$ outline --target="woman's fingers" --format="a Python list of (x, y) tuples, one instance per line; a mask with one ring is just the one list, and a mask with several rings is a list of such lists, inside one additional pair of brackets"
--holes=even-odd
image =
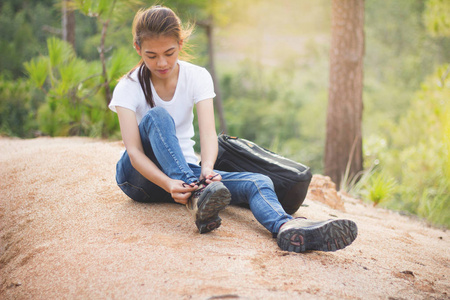
[(208, 184), (214, 181), (221, 181), (222, 179), (221, 175), (218, 173), (215, 173), (211, 174), (205, 177), (206, 179), (206, 183), (208, 183)]
[(176, 201), (175, 202), (182, 204), (187, 204), (189, 198), (191, 194), (192, 193), (174, 193), (176, 194), (172, 194), (172, 198)]
[(171, 195), (175, 202), (183, 204), (186, 204), (193, 191), (194, 191), (199, 187), (194, 183), (188, 184), (181, 181), (177, 181), (172, 187), (171, 191)]

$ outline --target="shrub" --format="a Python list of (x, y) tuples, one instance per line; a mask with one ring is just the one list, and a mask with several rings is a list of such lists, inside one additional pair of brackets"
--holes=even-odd
[[(117, 118), (107, 108), (101, 64), (97, 61), (89, 62), (77, 57), (69, 44), (56, 38), (49, 38), (48, 43), (48, 56), (39, 56), (26, 63), (25, 67), (32, 83), (45, 94), (45, 102), (39, 107), (37, 120), (39, 128), (43, 133), (53, 136), (82, 135), (94, 137), (115, 135), (119, 128)], [(133, 59), (129, 57), (131, 52), (118, 49), (114, 52), (107, 66), (109, 71), (107, 80), (110, 84), (107, 88), (112, 90), (116, 84), (118, 78), (128, 70)]]
[(31, 85), (26, 79), (7, 80), (2, 76), (0, 76), (0, 134), (9, 136), (32, 137), (37, 129), (37, 125), (35, 119), (38, 105), (42, 102), (42, 98), (38, 93), (34, 93)]
[[(387, 143), (386, 147), (376, 154), (381, 166), (387, 177), (393, 177), (398, 184), (393, 197), (390, 201), (385, 202), (386, 206), (396, 209), (405, 210), (425, 218), (434, 224), (450, 227), (450, 108), (450, 82), (449, 78), (450, 65), (444, 65), (435, 74), (426, 80), (421, 89), (416, 95), (411, 106), (398, 121), (390, 123), (384, 132), (386, 136), (382, 137)], [(372, 184), (383, 185), (386, 189), (390, 184), (386, 182), (382, 184), (383, 180), (374, 178)], [(371, 188), (376, 190), (375, 185)]]

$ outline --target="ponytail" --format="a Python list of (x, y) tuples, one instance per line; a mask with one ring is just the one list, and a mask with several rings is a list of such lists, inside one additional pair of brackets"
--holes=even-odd
[(144, 63), (142, 62), (138, 68), (138, 79), (139, 81), (145, 96), (146, 101), (151, 108), (155, 107), (155, 103), (153, 99), (150, 78), (151, 74), (150, 70), (146, 67)]

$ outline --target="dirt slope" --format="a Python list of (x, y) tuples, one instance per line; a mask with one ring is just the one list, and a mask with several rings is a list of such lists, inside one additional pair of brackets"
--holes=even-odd
[(211, 234), (199, 235), (185, 208), (180, 205), (135, 203), (122, 194), (114, 182), (115, 163), (122, 148), (121, 143), (79, 138), (43, 138), (28, 140), (0, 138), (0, 299), (316, 299), (450, 299), (450, 236), (448, 232), (427, 226), (422, 222), (348, 198), (334, 208), (317, 200), (336, 193), (320, 183), (309, 195), (304, 204), (295, 215), (312, 219), (349, 218), (358, 223), (359, 233), (355, 243), (343, 250), (331, 253), (315, 252), (297, 254), (280, 251), (269, 233), (258, 224), (249, 210), (238, 207), (230, 207), (222, 214), (223, 226)]

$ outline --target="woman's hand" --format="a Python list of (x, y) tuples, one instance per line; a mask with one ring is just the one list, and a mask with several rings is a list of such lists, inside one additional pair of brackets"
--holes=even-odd
[(214, 181), (221, 181), (222, 179), (221, 175), (220, 174), (215, 172), (210, 168), (202, 168), (200, 179), (206, 178), (206, 183), (208, 184)]
[(195, 191), (198, 187), (197, 185), (193, 183), (189, 185), (184, 182), (180, 180), (173, 180), (173, 179), (169, 182), (167, 191), (170, 193), (175, 202), (182, 204), (187, 204), (187, 202), (193, 191)]

